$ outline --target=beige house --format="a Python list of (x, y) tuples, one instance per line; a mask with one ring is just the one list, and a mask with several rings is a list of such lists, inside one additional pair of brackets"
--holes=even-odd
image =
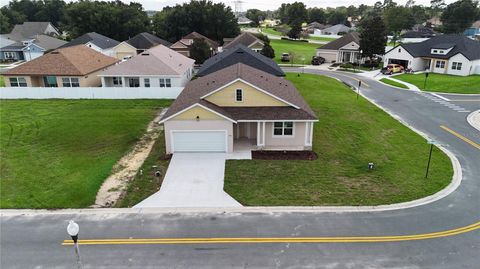
[(6, 87), (96, 87), (101, 85), (101, 81), (98, 75), (104, 69), (119, 61), (115, 58), (107, 56), (83, 45), (79, 45), (58, 49), (7, 71), (4, 74)]
[(297, 91), (293, 84), (281, 77), (274, 76), (244, 64), (239, 63), (189, 82), (183, 91), (159, 122), (165, 125), (166, 153), (187, 152), (231, 152), (235, 150), (236, 145), (248, 143), (252, 149), (277, 150), (307, 150), (312, 148), (313, 124), (318, 121), (315, 114)]
[(241, 44), (251, 49), (256, 52), (260, 52), (263, 48), (264, 44), (264, 42), (251, 33), (247, 32), (244, 32), (235, 38), (231, 40), (225, 39), (224, 41), (223, 50), (234, 49), (237, 45)]
[(137, 49), (125, 41), (123, 41), (111, 49), (111, 56), (116, 58), (120, 60), (125, 60), (137, 55)]
[(212, 54), (212, 56), (216, 54), (218, 51), (218, 47), (219, 47), (218, 43), (208, 38), (201, 34), (196, 32), (192, 32), (170, 46), (171, 49), (176, 51), (188, 57), (190, 57), (190, 50), (191, 46), (193, 43), (194, 39), (203, 39), (210, 47)]

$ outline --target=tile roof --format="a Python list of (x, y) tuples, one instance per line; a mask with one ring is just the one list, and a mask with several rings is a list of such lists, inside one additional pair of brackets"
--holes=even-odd
[(102, 49), (106, 49), (111, 48), (119, 44), (120, 42), (95, 32), (91, 32), (83, 35), (72, 40), (66, 44), (62, 46), (62, 48), (67, 47), (73, 46), (81, 44), (85, 44), (90, 42), (94, 44)]
[[(475, 60), (480, 59), (480, 42), (471, 39), (462, 35), (448, 34), (450, 35), (439, 35), (431, 38), (422, 42), (416, 43), (410, 43), (398, 45), (401, 46), (414, 57), (428, 57), (444, 59), (448, 59), (453, 56), (459, 53), (463, 54), (467, 59), (471, 60)], [(435, 48), (442, 49), (447, 49), (453, 47), (451, 51), (445, 55), (431, 54), (431, 49)]]
[[(241, 119), (235, 117), (252, 116), (243, 109), (239, 109), (226, 107), (219, 107), (200, 98), (238, 79), (241, 79), (277, 97), (300, 108), (298, 109), (291, 107), (294, 109), (303, 111), (293, 115), (298, 116), (298, 120), (314, 120), (318, 118), (308, 105), (292, 83), (281, 77), (277, 77), (244, 64), (238, 63), (206, 76), (198, 78), (189, 82), (162, 118), (163, 120), (189, 107), (198, 103), (206, 106), (234, 120)], [(262, 120), (275, 116), (267, 109), (258, 108), (257, 112), (266, 113), (262, 116)]]
[(224, 45), (223, 49), (225, 50), (230, 49), (234, 47), (239, 44), (243, 44), (243, 45), (248, 47), (258, 42), (262, 44), (263, 46), (264, 42), (255, 36), (251, 33), (247, 32), (243, 32), (243, 33), (239, 35), (231, 41), (226, 45)]
[(354, 42), (358, 44), (360, 43), (360, 38), (358, 33), (356, 32), (350, 32), (341, 37), (326, 44), (318, 48), (318, 49), (323, 50), (321, 49), (328, 50), (337, 50), (346, 45), (352, 42)]
[(189, 58), (163, 45), (158, 45), (142, 53), (135, 56), (127, 61), (121, 62), (116, 65), (110, 67), (101, 73), (101, 76), (147, 75), (183, 75), (189, 68), (193, 68), (194, 62), (195, 60)]
[(282, 70), (275, 61), (259, 53), (252, 50), (241, 44), (238, 45), (226, 51), (220, 53), (206, 60), (197, 73), (197, 76), (204, 76), (222, 69), (229, 66), (239, 63), (242, 63), (271, 74), (277, 76), (286, 76)]
[(3, 75), (65, 75), (80, 76), (89, 74), (107, 67), (116, 63), (118, 60), (115, 58), (107, 56), (83, 45), (79, 45), (66, 48), (58, 49), (7, 71)]
[(169, 47), (173, 44), (160, 38), (154, 35), (147, 32), (143, 32), (127, 40), (126, 43), (127, 43), (138, 49), (148, 49), (157, 45), (161, 44), (165, 46)]

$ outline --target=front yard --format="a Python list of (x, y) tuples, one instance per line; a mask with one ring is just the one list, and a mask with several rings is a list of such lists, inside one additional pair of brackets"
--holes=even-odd
[(73, 208), (88, 207), (94, 203), (96, 194), (100, 186), (110, 173), (114, 164), (127, 152), (144, 133), (147, 125), (161, 108), (169, 105), (171, 101), (161, 100), (22, 100), (10, 101), (2, 100), (0, 107), (0, 147), (1, 153), (0, 180), (0, 208)]
[[(313, 148), (318, 155), (318, 159), (314, 161), (293, 161), (243, 160), (227, 161), (225, 175), (225, 191), (244, 205), (257, 206), (285, 206), (289, 205), (302, 206), (337, 205), (373, 205), (397, 203), (413, 200), (433, 194), (447, 186), (451, 180), (453, 172), (450, 159), (436, 147), (434, 150), (428, 179), (424, 179), (429, 147), (427, 141), (363, 98), (356, 100), (355, 93), (341, 83), (331, 78), (320, 76), (303, 74), (299, 77), (295, 74), (288, 74), (287, 78), (295, 84), (320, 119), (315, 125)], [(367, 165), (370, 161), (376, 165), (374, 171), (369, 171)]]
[(467, 94), (480, 94), (480, 75), (473, 75), (464, 77), (462, 76), (458, 76), (430, 73), (427, 79), (426, 85), (426, 89), (424, 89), (425, 74), (406, 74), (396, 75), (395, 78), (409, 83), (413, 84), (422, 90), (436, 92), (454, 93)]
[[(272, 47), (275, 51), (275, 59), (274, 59), (277, 63), (290, 64), (292, 62), (282, 62), (281, 59), (282, 53), (287, 53), (294, 54), (293, 64), (310, 64), (312, 58), (316, 53), (316, 49), (322, 45), (305, 42), (284, 40), (271, 40), (270, 43)], [(304, 61), (301, 60), (302, 57), (304, 57)]]
[(379, 80), (384, 83), (392, 86), (401, 88), (405, 89), (409, 89), (408, 88), (407, 86), (403, 84), (387, 78), (383, 78)]

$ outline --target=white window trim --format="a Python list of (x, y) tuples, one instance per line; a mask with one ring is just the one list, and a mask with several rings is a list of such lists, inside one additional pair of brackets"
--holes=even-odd
[[(243, 92), (244, 93), (243, 89), (235, 89), (235, 94), (234, 99), (235, 97), (235, 102), (241, 103), (244, 102), (244, 96)], [(241, 95), (241, 99), (240, 101), (238, 100), (237, 99), (237, 91), (240, 91)]]
[[(294, 138), (295, 136), (296, 123), (292, 121), (276, 121), (274, 122), (272, 122), (272, 138)], [(284, 128), (282, 124), (282, 135), (275, 135), (274, 131), (275, 131), (275, 122), (283, 122), (281, 123), (284, 124), (286, 122), (292, 122), (292, 135), (285, 135), (283, 134), (283, 130), (285, 127)]]
[[(80, 87), (80, 82), (79, 78), (73, 77), (63, 77), (61, 78), (62, 84), (62, 86), (65, 87), (75, 88)], [(73, 86), (73, 84), (72, 79), (76, 79), (77, 81), (78, 82), (74, 82), (78, 84), (78, 86)], [(68, 80), (68, 82), (69, 86), (65, 86), (64, 80)]]
[[(12, 87), (28, 87), (28, 85), (27, 80), (23, 77), (12, 77), (8, 78), (11, 88)], [(11, 79), (17, 80), (16, 81), (17, 86), (12, 86), (11, 82)], [(25, 82), (25, 86), (21, 86), (20, 83), (20, 79), (23, 79)]]
[[(445, 67), (446, 61), (444, 60), (437, 60), (435, 63), (435, 68), (442, 69), (446, 68)], [(443, 66), (442, 68), (442, 64), (443, 62)]]
[[(150, 78), (143, 78), (144, 86), (144, 87), (148, 88), (147, 87), (151, 87), (151, 85)], [(147, 85), (148, 83), (148, 86)]]

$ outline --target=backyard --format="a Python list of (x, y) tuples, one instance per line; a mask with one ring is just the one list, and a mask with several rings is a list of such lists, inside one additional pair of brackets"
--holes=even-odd
[(443, 74), (429, 73), (426, 83), (426, 87), (424, 90), (425, 74), (403, 74), (395, 76), (395, 78), (415, 85), (420, 89), (425, 91), (440, 92), (450, 93), (473, 94), (480, 94), (480, 75), (460, 76), (447, 75)]
[[(429, 147), (425, 139), (415, 133), (363, 98), (356, 99), (354, 91), (334, 79), (321, 76), (302, 74), (288, 74), (286, 78), (293, 82), (318, 116), (320, 121), (315, 126), (313, 149), (318, 155), (318, 159), (313, 161), (293, 161), (243, 160), (227, 161), (225, 173), (225, 190), (243, 205), (256, 206), (277, 206), (368, 205), (390, 204), (413, 200), (433, 194), (447, 186), (452, 178), (452, 167), (449, 158), (437, 148), (434, 149), (428, 180), (425, 176)], [(372, 171), (367, 168), (369, 161), (376, 165)]]
[(162, 108), (169, 105), (171, 101), (165, 100), (37, 100), (21, 100), (9, 101), (3, 100), (0, 109), (0, 146), (2, 162), (0, 168), (1, 187), (0, 208), (73, 208), (88, 207), (94, 203), (96, 194), (101, 184), (111, 172), (113, 166), (138, 140), (145, 131), (147, 125)]
[[(294, 56), (293, 60), (293, 64), (310, 64), (312, 58), (316, 53), (316, 49), (322, 45), (305, 42), (284, 40), (270, 40), (271, 45), (275, 51), (275, 58), (274, 60), (278, 63), (291, 64), (291, 62), (282, 62), (281, 59), (282, 53), (289, 53)], [(302, 61), (301, 57), (304, 57), (304, 61)]]

